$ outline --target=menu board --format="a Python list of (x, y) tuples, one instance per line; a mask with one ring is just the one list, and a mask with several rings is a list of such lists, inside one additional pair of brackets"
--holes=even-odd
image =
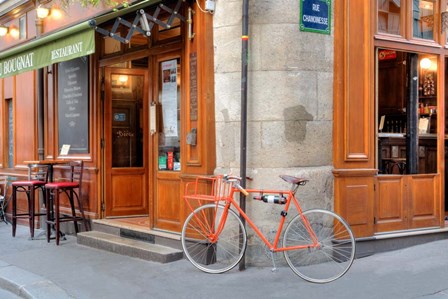
[(65, 145), (70, 145), (70, 154), (75, 153), (87, 153), (89, 144), (89, 112), (88, 57), (81, 57), (69, 61), (58, 63), (58, 121), (59, 143), (59, 151)]

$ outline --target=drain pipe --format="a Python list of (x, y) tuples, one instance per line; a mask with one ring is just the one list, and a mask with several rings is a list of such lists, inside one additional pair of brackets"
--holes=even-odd
[[(38, 122), (37, 126), (38, 132), (38, 160), (44, 160), (44, 69), (40, 67), (37, 71), (36, 86), (37, 104)], [(44, 30), (43, 24), (43, 20), (36, 15), (36, 35), (39, 39)], [(36, 7), (38, 7), (38, 4), (36, 0)]]
[[(246, 169), (247, 147), (247, 85), (248, 77), (247, 79), (248, 63), (248, 45), (249, 35), (248, 30), (249, 26), (248, 5), (249, 0), (243, 0), (242, 21), (242, 64), (241, 87), (241, 119), (240, 154), (240, 175), (242, 178), (241, 185), (244, 189), (246, 186)], [(240, 193), (240, 206), (245, 213), (246, 209), (246, 199), (244, 194)], [(239, 270), (241, 271), (245, 269), (245, 258), (244, 256), (239, 265)], [(243, 222), (243, 225), (245, 225), (245, 220), (241, 217), (240, 217)]]

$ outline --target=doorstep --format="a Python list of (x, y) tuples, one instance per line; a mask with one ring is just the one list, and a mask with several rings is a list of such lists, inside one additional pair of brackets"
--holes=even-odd
[(385, 233), (378, 233), (371, 237), (361, 238), (356, 238), (356, 257), (360, 258), (371, 255), (376, 253), (389, 251), (402, 249), (408, 247), (426, 243), (439, 240), (448, 239), (448, 227), (442, 228), (433, 227), (435, 228), (430, 228), (391, 232)]
[(183, 259), (183, 254), (181, 247), (180, 235), (175, 233), (171, 233), (149, 229), (140, 225), (135, 225), (107, 219), (92, 220), (92, 231), (78, 233), (77, 238), (78, 244), (129, 256), (151, 261), (163, 263), (171, 262)]

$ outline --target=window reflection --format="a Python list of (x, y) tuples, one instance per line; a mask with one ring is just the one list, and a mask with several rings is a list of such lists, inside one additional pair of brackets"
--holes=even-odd
[(429, 0), (425, 1), (419, 0), (413, 0), (413, 8), (412, 12), (413, 18), (413, 36), (417, 38), (427, 39), (434, 40), (434, 8), (435, 0)]
[(398, 35), (400, 34), (400, 15), (401, 7), (400, 0), (378, 0), (378, 32), (380, 32)]

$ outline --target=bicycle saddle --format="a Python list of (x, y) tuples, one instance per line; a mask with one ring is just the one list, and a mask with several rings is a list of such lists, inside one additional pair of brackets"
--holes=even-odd
[(309, 180), (292, 176), (286, 175), (280, 175), (281, 178), (285, 181), (289, 183), (300, 185), (305, 185)]

